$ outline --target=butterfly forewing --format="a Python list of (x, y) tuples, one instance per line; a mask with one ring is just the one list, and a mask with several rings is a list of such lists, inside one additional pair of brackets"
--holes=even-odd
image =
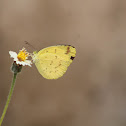
[(41, 50), (36, 54), (34, 62), (38, 70), (43, 77), (47, 79), (56, 79), (62, 76), (66, 72), (67, 68), (72, 62), (75, 56), (76, 52), (75, 48), (71, 46), (67, 46), (61, 45), (62, 46), (58, 45), (60, 46), (53, 46), (45, 48)]

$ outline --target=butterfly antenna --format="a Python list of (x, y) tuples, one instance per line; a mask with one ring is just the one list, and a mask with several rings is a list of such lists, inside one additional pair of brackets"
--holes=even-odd
[(35, 50), (37, 49), (27, 41), (24, 41), (26, 45), (32, 46), (31, 47)]

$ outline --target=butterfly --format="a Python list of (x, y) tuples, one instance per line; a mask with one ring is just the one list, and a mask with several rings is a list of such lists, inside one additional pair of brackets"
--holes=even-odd
[(33, 61), (39, 72), (44, 78), (49, 79), (58, 79), (58, 78), (63, 76), (63, 75), (67, 70), (68, 66), (72, 63), (74, 58), (75, 58), (76, 52), (76, 51), (75, 47), (74, 47), (70, 45), (58, 45), (56, 46), (51, 46), (43, 49), (38, 52), (33, 52), (33, 56), (32, 57)]

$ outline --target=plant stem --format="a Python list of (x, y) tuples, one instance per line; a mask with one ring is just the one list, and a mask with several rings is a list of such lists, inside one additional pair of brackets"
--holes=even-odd
[(1, 117), (0, 120), (0, 126), (1, 126), (2, 123), (4, 118), (7, 111), (8, 106), (10, 102), (13, 92), (15, 84), (17, 73), (14, 73), (13, 78), (13, 79), (9, 93), (5, 106)]

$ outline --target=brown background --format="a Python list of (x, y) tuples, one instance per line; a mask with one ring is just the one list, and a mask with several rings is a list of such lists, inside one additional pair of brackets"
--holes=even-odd
[(33, 63), (32, 68), (28, 67), (23, 67), (22, 73), (18, 75), (18, 76), (14, 92), (11, 102), (2, 126), (126, 126), (126, 1), (124, 0), (0, 0), (0, 115), (1, 115), (8, 93), (13, 75), (10, 71), (10, 67), (13, 59), (10, 59), (8, 51), (10, 50), (18, 52), (23, 46), (30, 52), (35, 51), (23, 42), (26, 40), (38, 50), (48, 46), (60, 44), (69, 44), (75, 46), (77, 50), (77, 54), (75, 59), (64, 76), (57, 80), (46, 80), (39, 74)]

